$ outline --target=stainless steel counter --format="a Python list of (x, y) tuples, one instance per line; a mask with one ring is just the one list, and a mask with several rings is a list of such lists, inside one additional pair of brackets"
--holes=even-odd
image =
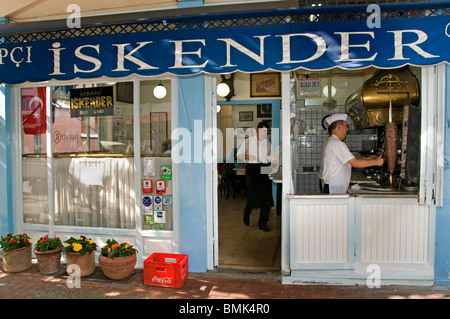
[(381, 187), (376, 181), (361, 174), (361, 170), (357, 169), (352, 170), (351, 183), (352, 187), (349, 187), (348, 191), (351, 197), (352, 196), (371, 198), (379, 197), (386, 198), (418, 198), (418, 191), (407, 191), (402, 189), (392, 188), (385, 188)]
[(418, 192), (396, 191), (383, 191), (361, 190), (355, 190), (349, 189), (349, 192), (350, 196), (354, 196), (366, 198), (418, 198)]

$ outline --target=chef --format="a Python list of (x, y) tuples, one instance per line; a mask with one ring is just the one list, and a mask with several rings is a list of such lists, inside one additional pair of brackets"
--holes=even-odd
[(347, 193), (350, 181), (352, 167), (359, 168), (363, 168), (373, 166), (382, 166), (385, 160), (380, 156), (359, 157), (357, 158), (351, 153), (346, 145), (343, 141), (348, 133), (347, 114), (333, 114), (326, 119), (330, 136), (324, 145), (323, 151), (322, 162), (323, 172), (322, 170), (323, 189), (323, 193), (336, 194), (343, 194)]
[(258, 223), (260, 229), (266, 232), (270, 231), (267, 223), (269, 220), (270, 210), (273, 205), (272, 190), (272, 183), (268, 175), (271, 171), (269, 168), (272, 160), (271, 155), (271, 144), (267, 138), (270, 128), (268, 124), (264, 122), (260, 122), (257, 126), (256, 135), (251, 136), (244, 142), (243, 142), (236, 155), (237, 159), (246, 163), (245, 171), (246, 175), (247, 197), (247, 203), (244, 209), (244, 215), (243, 220), (244, 224), (248, 226), (250, 222), (250, 216), (252, 209), (261, 207)]

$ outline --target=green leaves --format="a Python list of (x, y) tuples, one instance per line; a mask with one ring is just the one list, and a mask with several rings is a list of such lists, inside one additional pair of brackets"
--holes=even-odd
[(126, 242), (119, 244), (116, 240), (112, 239), (108, 239), (106, 245), (101, 248), (101, 254), (106, 257), (111, 258), (120, 257), (124, 257), (134, 255), (138, 252), (134, 247), (134, 246)]
[(47, 234), (39, 239), (35, 245), (35, 250), (38, 251), (45, 251), (54, 250), (59, 248), (63, 245), (59, 237), (53, 238), (49, 238)]
[(87, 253), (91, 253), (96, 250), (96, 244), (90, 239), (89, 239), (82, 235), (77, 239), (71, 237), (67, 240), (63, 242), (67, 244), (63, 251), (66, 253), (67, 252), (73, 252), (78, 253), (82, 255), (84, 255)]
[(23, 234), (14, 235), (10, 234), (5, 235), (7, 236), (2, 236), (1, 239), (0, 245), (3, 250), (8, 252), (13, 250), (16, 249), (26, 247), (32, 244), (30, 242), (30, 236), (29, 238), (27, 234), (23, 233)]

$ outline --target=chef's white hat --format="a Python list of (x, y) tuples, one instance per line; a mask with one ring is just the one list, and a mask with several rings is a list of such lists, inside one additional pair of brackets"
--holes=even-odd
[(330, 125), (334, 122), (339, 120), (346, 121), (347, 119), (347, 115), (345, 114), (334, 114), (326, 118), (326, 122)]

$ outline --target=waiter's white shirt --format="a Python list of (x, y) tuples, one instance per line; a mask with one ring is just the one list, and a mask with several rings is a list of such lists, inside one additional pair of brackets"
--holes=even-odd
[(237, 152), (237, 157), (244, 158), (245, 155), (249, 155), (255, 157), (249, 160), (245, 160), (246, 163), (251, 163), (255, 164), (258, 163), (262, 163), (267, 164), (271, 162), (271, 144), (265, 137), (262, 141), (258, 141), (257, 136), (251, 136), (243, 142)]
[(333, 134), (329, 138), (323, 151), (323, 169), (322, 178), (325, 184), (329, 184), (330, 194), (343, 194), (347, 193), (350, 181), (352, 168), (348, 161), (355, 157), (349, 150), (346, 144)]

